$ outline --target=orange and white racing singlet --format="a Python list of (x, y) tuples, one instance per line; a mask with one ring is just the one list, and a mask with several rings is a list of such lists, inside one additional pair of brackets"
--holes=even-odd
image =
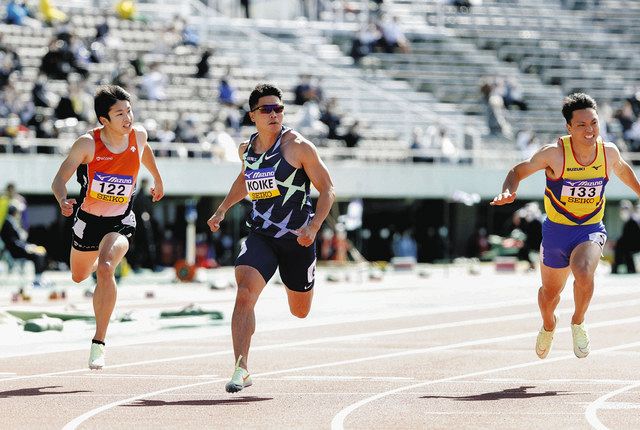
[(77, 178), (82, 188), (81, 195), (83, 199), (80, 209), (85, 212), (98, 216), (110, 217), (124, 215), (129, 211), (135, 191), (141, 161), (142, 151), (137, 142), (135, 130), (130, 131), (127, 149), (117, 154), (110, 151), (102, 141), (100, 135), (101, 128), (96, 128), (90, 132), (95, 142), (95, 149), (92, 161), (78, 168)]

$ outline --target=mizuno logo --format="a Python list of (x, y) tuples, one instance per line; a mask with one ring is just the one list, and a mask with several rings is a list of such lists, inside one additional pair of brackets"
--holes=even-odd
[(109, 176), (107, 175), (102, 175), (96, 174), (96, 176), (97, 176), (99, 180), (103, 180)]
[(603, 165), (598, 165), (596, 166), (592, 166), (592, 169), (593, 167), (596, 171), (597, 170)]

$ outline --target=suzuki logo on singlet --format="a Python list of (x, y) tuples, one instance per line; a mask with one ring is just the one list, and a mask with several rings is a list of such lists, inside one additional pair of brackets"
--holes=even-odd
[(583, 171), (586, 169), (583, 167), (570, 167), (565, 169), (567, 170), (565, 171)]
[(113, 157), (97, 156), (96, 159), (96, 161), (108, 161), (113, 160)]

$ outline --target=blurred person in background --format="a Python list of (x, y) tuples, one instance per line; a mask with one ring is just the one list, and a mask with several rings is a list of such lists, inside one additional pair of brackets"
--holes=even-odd
[[(300, 318), (306, 317), (310, 310), (315, 280), (316, 249), (316, 236), (332, 205), (335, 198), (332, 180), (326, 167), (319, 157), (315, 145), (300, 134), (284, 125), (284, 108), (281, 89), (269, 84), (258, 84), (251, 93), (249, 99), (251, 121), (255, 124), (257, 132), (240, 145), (238, 152), (243, 165), (228, 194), (208, 221), (212, 232), (218, 231), (227, 211), (248, 195), (254, 204), (248, 222), (252, 231), (243, 244), (235, 264), (235, 274), (238, 287), (231, 326), (235, 359), (235, 369), (231, 379), (225, 386), (226, 392), (237, 392), (252, 384), (247, 365), (251, 338), (255, 330), (255, 305), (262, 291), (277, 269), (285, 286), (291, 313)], [(312, 211), (310, 192), (311, 183), (319, 192), (315, 216)]]
[(631, 274), (636, 273), (636, 269), (634, 259), (634, 254), (640, 251), (640, 218), (638, 213), (634, 208), (633, 204), (628, 200), (622, 200), (620, 203), (619, 215), (623, 223), (623, 229), (621, 235), (616, 242), (614, 248), (614, 261), (612, 267), (611, 273), (616, 274), (620, 273), (620, 266), (623, 265), (626, 267), (626, 272)]
[(596, 102), (588, 94), (574, 93), (564, 99), (562, 110), (569, 135), (561, 137), (556, 144), (545, 145), (529, 159), (516, 165), (509, 171), (503, 184), (501, 193), (494, 198), (490, 205), (503, 205), (513, 203), (520, 182), (537, 171), (544, 170), (546, 174), (546, 185), (544, 203), (547, 217), (543, 225), (541, 251), (541, 268), (542, 286), (538, 292), (538, 301), (543, 323), (536, 340), (535, 351), (540, 358), (546, 358), (551, 348), (557, 321), (555, 310), (560, 300), (560, 295), (570, 274), (574, 276), (573, 288), (575, 308), (571, 321), (574, 354), (579, 358), (585, 358), (590, 352), (590, 343), (585, 322), (585, 315), (594, 292), (594, 275), (607, 238), (606, 230), (602, 221), (605, 207), (605, 187), (613, 172), (640, 197), (640, 184), (634, 172), (621, 156), (615, 144), (603, 141), (600, 135)]

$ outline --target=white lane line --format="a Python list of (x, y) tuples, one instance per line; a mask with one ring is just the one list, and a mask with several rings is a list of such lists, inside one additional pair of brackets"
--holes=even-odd
[[(331, 423), (331, 430), (340, 430), (344, 429), (344, 422), (347, 416), (359, 408), (367, 404), (396, 393), (439, 383), (453, 381), (466, 378), (481, 376), (493, 373), (535, 366), (567, 360), (576, 358), (571, 354), (549, 359), (532, 361), (519, 364), (464, 374), (410, 385), (379, 393), (375, 395), (361, 400), (343, 409), (335, 415)], [(593, 351), (590, 354), (601, 354), (640, 346), (640, 342), (633, 342), (635, 343), (624, 344)], [(593, 323), (591, 327), (596, 326)]]
[[(400, 329), (386, 330), (349, 335), (326, 337), (293, 342), (252, 347), (252, 351), (259, 351), (311, 345), (326, 343), (349, 341), (366, 338), (412, 333), (416, 332), (468, 326), (482, 324), (487, 324), (531, 318), (540, 316), (538, 311), (495, 317), (491, 317), (445, 323), (433, 324)], [(115, 369), (126, 367), (189, 360), (232, 354), (233, 350), (224, 350), (211, 353), (204, 353), (134, 362), (105, 366), (105, 369)], [(25, 375), (0, 379), (0, 382), (63, 375), (86, 372), (87, 368), (31, 375)], [(640, 300), (628, 300), (626, 301), (609, 303), (591, 306), (592, 311), (606, 309), (640, 305)], [(566, 308), (559, 311), (559, 314), (573, 313), (573, 308)], [(557, 332), (568, 331), (568, 329), (562, 329)], [(636, 321), (631, 318), (631, 322)], [(466, 346), (465, 342), (461, 345)]]
[[(402, 351), (398, 352), (325, 363), (260, 373), (251, 375), (254, 379), (263, 376), (267, 376), (331, 367), (340, 366), (383, 359), (441, 351), (471, 346), (502, 342), (530, 337), (534, 337), (538, 333), (532, 332), (485, 339), (481, 339), (433, 347)], [(173, 387), (149, 393), (140, 394), (130, 398), (116, 401), (86, 412), (65, 425), (64, 430), (74, 429), (84, 421), (102, 412), (117, 406), (135, 401), (140, 399), (178, 390), (225, 381), (225, 379)], [(441, 381), (462, 379), (466, 377), (487, 374), (504, 369), (512, 369), (534, 365), (530, 363), (486, 371), (478, 372), (451, 378), (419, 384), (415, 386), (427, 385)], [(635, 317), (590, 324), (591, 328), (640, 322), (640, 317)], [(532, 362), (536, 364), (560, 361), (557, 359), (549, 359)], [(556, 332), (567, 332), (570, 328), (556, 329)], [(599, 351), (623, 349), (615, 346), (614, 349), (604, 349)], [(562, 360), (574, 357), (574, 355), (566, 355)], [(399, 390), (400, 391), (414, 387), (413, 385)], [(629, 345), (640, 345), (639, 342)], [(375, 400), (375, 396), (369, 398)], [(393, 394), (394, 390), (388, 394)]]
[(607, 400), (620, 394), (640, 387), (640, 383), (636, 383), (619, 389), (608, 393), (604, 395), (597, 399), (588, 406), (585, 412), (585, 416), (590, 425), (594, 428), (598, 430), (607, 430), (608, 428), (604, 425), (600, 421), (597, 416), (597, 410), (603, 408)]

